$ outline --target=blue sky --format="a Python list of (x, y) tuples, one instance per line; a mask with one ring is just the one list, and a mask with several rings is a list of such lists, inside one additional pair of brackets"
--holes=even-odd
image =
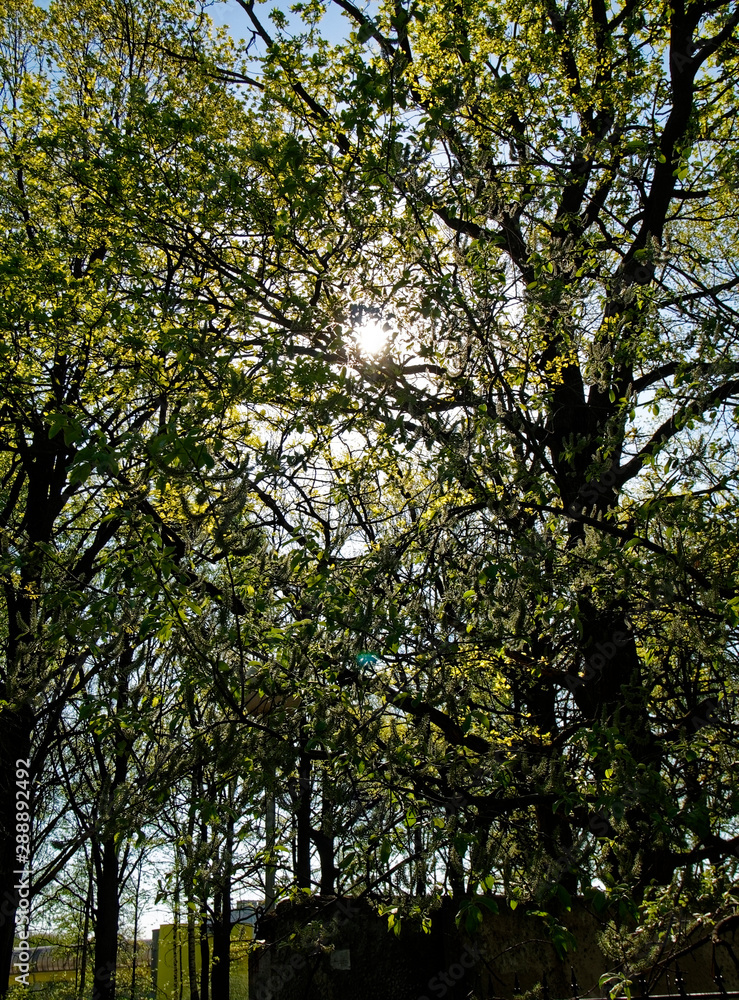
[[(250, 24), (246, 13), (236, 0), (217, 0), (208, 9), (208, 14), (216, 25), (228, 27), (233, 37), (237, 40), (250, 35)], [(325, 37), (334, 41), (346, 36), (348, 29), (347, 20), (338, 8), (329, 3), (327, 12), (321, 22), (321, 30)], [(290, 17), (290, 8), (296, 0), (277, 0), (277, 2), (260, 3), (255, 5), (256, 14), (269, 30), (270, 23), (269, 12), (274, 8), (280, 9)], [(300, 24), (298, 15), (291, 15), (295, 18), (296, 26)], [(357, 5), (362, 9), (364, 4)]]

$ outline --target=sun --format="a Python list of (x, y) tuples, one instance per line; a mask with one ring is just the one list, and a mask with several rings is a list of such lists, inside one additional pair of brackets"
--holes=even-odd
[(375, 320), (366, 320), (354, 330), (354, 338), (357, 345), (362, 354), (372, 356), (381, 352), (387, 346), (389, 335), (389, 327), (387, 323)]

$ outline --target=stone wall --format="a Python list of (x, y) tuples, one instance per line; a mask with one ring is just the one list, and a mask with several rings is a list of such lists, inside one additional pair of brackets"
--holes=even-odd
[[(598, 985), (601, 975), (629, 968), (623, 940), (614, 925), (598, 919), (580, 901), (556, 919), (575, 943), (575, 950), (560, 954), (553, 944), (547, 920), (531, 914), (525, 905), (512, 912), (500, 899), (500, 914), (487, 914), (480, 932), (470, 937), (458, 931), (454, 919), (455, 908), (447, 900), (435, 914), (429, 934), (405, 921), (400, 936), (388, 931), (388, 918), (379, 916), (367, 901), (311, 899), (300, 904), (283, 904), (259, 923), (256, 936), (265, 942), (250, 956), (250, 1000), (470, 1000), (513, 999), (516, 979), (521, 993), (541, 997), (544, 974), (552, 1000), (571, 998), (573, 969), (580, 996), (597, 997), (608, 994)], [(726, 942), (715, 950), (710, 942), (712, 925), (699, 927), (686, 937), (691, 919), (674, 919), (679, 943), (647, 940), (630, 954), (631, 968), (646, 970), (651, 994), (677, 993), (674, 955), (677, 951), (687, 992), (715, 991), (712, 962), (717, 955), (727, 991), (739, 991), (739, 976), (731, 954), (739, 957), (739, 941), (734, 951), (732, 933), (724, 936)]]

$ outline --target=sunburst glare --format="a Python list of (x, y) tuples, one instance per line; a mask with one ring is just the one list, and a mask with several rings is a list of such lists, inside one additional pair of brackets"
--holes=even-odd
[(362, 354), (373, 356), (381, 352), (387, 346), (390, 330), (388, 323), (371, 319), (367, 319), (354, 330), (354, 338), (357, 345)]

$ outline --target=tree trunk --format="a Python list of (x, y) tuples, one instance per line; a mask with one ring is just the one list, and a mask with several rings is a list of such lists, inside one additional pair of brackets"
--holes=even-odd
[[(265, 849), (272, 854), (275, 846), (276, 808), (274, 788), (269, 786), (265, 792)], [(273, 905), (275, 897), (275, 885), (276, 867), (272, 862), (266, 866), (265, 877), (265, 910), (269, 910)]]
[[(208, 936), (208, 922), (207, 889), (205, 883), (201, 887), (200, 910), (200, 926), (199, 930), (200, 940), (201, 969), (200, 978), (200, 992), (201, 1000), (209, 1000), (210, 954), (210, 946)], [(207, 823), (201, 821), (200, 832), (200, 841), (204, 848), (208, 841), (208, 828)], [(202, 774), (199, 774), (199, 787), (203, 795)]]
[(219, 911), (213, 921), (213, 959), (211, 980), (213, 1000), (228, 1000), (230, 988), (230, 952), (231, 906), (230, 876), (224, 878), (223, 890), (220, 894), (220, 902)]
[(180, 868), (179, 863), (175, 854), (174, 877), (173, 918), (173, 980), (174, 996), (179, 1000), (183, 1000), (183, 980), (182, 961), (180, 906)]
[(233, 799), (235, 788), (232, 782), (229, 792), (229, 812), (224, 849), (221, 887), (219, 892), (220, 904), (214, 915), (213, 936), (213, 964), (211, 980), (213, 1000), (229, 1000), (230, 982), (230, 945), (231, 923), (231, 887), (234, 834)]
[(190, 1000), (199, 1000), (198, 981), (196, 963), (196, 916), (194, 907), (188, 898), (187, 927), (188, 974)]
[(301, 753), (298, 765), (298, 782), (296, 812), (296, 837), (297, 841), (295, 878), (299, 888), (311, 889), (311, 865), (310, 860), (311, 842), (311, 762), (308, 756)]
[(413, 845), (415, 857), (414, 871), (415, 873), (415, 895), (419, 898), (425, 897), (427, 889), (427, 868), (424, 853), (423, 832), (421, 826), (417, 822), (413, 832)]
[(200, 949), (201, 961), (200, 990), (201, 1000), (209, 1000), (210, 953), (210, 946), (208, 936), (207, 913), (207, 902), (205, 898), (201, 899), (200, 919)]
[(335, 878), (335, 859), (332, 808), (331, 802), (324, 791), (321, 802), (321, 828), (313, 833), (313, 840), (318, 852), (320, 861), (320, 893), (324, 896), (334, 896)]
[(138, 868), (134, 910), (133, 945), (131, 983), (130, 994), (131, 1000), (135, 1000), (136, 990), (136, 981), (138, 950), (139, 916), (140, 888), (142, 867), (141, 867), (143, 858), (140, 855)]
[(87, 972), (89, 945), (88, 939), (89, 935), (90, 914), (92, 906), (93, 884), (93, 870), (91, 862), (88, 860), (88, 883), (84, 914), (80, 964), (79, 962), (78, 1000), (83, 1000), (85, 993), (85, 984)]
[[(100, 842), (97, 831), (93, 832), (91, 840), (93, 863), (97, 884), (97, 902), (95, 928), (94, 974), (92, 1000), (115, 1000), (119, 918), (120, 912), (119, 888), (120, 878), (119, 859), (114, 830), (109, 828), (101, 835), (105, 838)], [(102, 747), (96, 747), (101, 779), (110, 781), (106, 795), (101, 795), (101, 805), (104, 817), (109, 811), (114, 814), (116, 793), (123, 785), (127, 776), (132, 746), (132, 742), (119, 731), (113, 774), (107, 772)], [(127, 670), (132, 660), (132, 652), (129, 647), (119, 661), (120, 674), (117, 692), (118, 707), (123, 707), (127, 700)]]
[(94, 972), (92, 1000), (115, 1000), (119, 913), (118, 878), (119, 874), (117, 847), (112, 836), (103, 842), (102, 846), (93, 843), (92, 847), (97, 879), (97, 900), (95, 930)]
[[(195, 861), (195, 814), (193, 810), (188, 819), (187, 828), (187, 841), (189, 854), (185, 857), (189, 871), (186, 883), (188, 974), (190, 1000), (199, 1000), (198, 981), (196, 963), (196, 908), (195, 893), (193, 883), (193, 869)], [(201, 789), (202, 783), (196, 769), (191, 776), (191, 801), (196, 802)]]

